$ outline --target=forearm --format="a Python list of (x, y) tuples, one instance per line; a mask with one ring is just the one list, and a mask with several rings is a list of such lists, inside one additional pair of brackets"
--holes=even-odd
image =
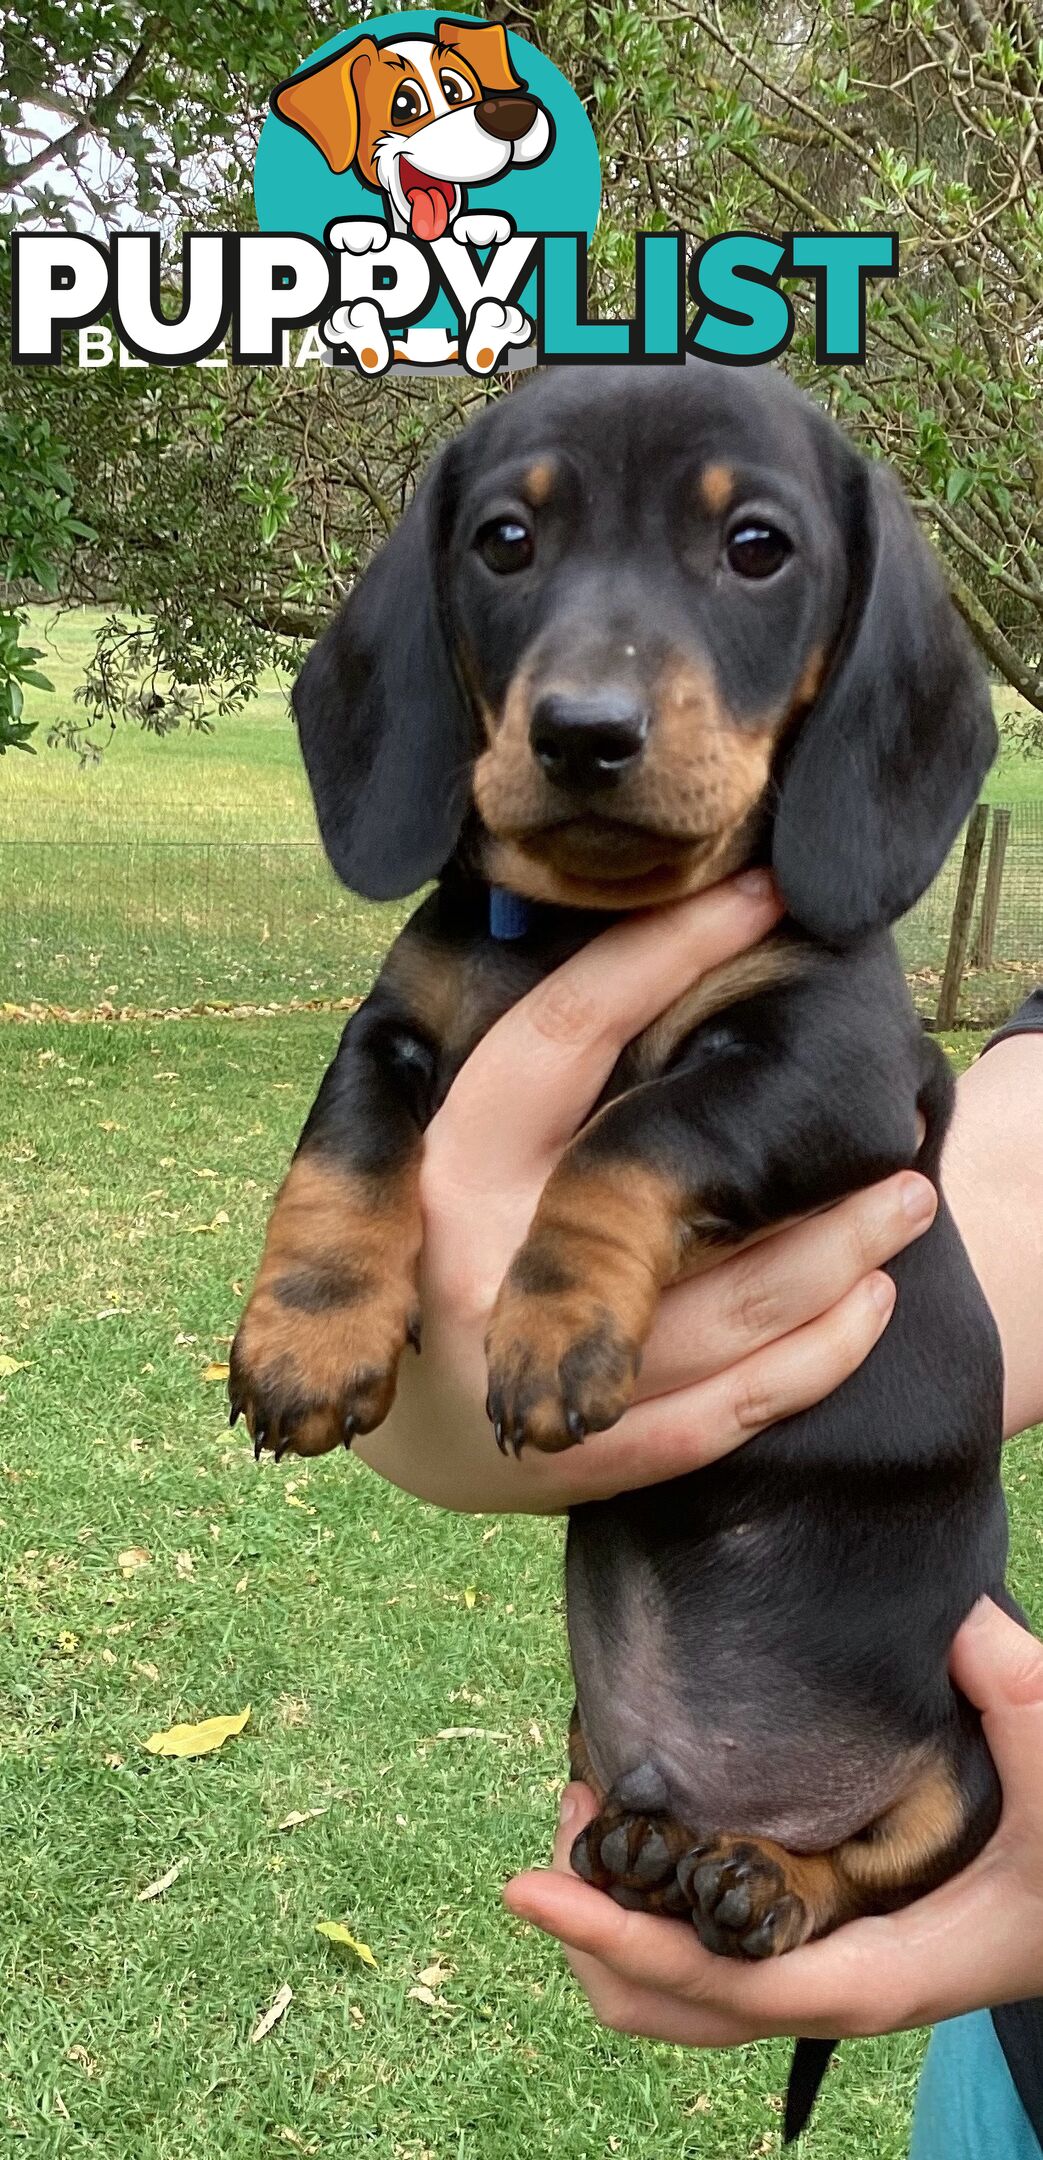
[(956, 1112), (942, 1167), (945, 1192), (998, 1325), (1003, 1345), (1006, 1374), (1006, 1431), (1011, 1435), (1043, 1420), (1043, 1033), (1027, 1033), (1003, 1039), (959, 1079)]

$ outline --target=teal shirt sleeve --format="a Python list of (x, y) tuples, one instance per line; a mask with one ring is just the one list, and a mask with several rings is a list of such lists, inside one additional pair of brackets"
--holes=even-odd
[(1043, 2153), (1012, 2080), (988, 2011), (980, 2011), (940, 2024), (932, 2034), (917, 2094), (909, 2160), (1043, 2160)]

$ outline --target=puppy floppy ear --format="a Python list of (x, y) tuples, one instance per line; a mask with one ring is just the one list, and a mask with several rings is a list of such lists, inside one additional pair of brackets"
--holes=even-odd
[(525, 87), (512, 66), (506, 33), (501, 23), (463, 23), (441, 18), (436, 22), (436, 39), (439, 45), (456, 52), (471, 67), (483, 91), (493, 93), (504, 93)]
[(270, 107), (278, 116), (304, 134), (317, 146), (330, 169), (337, 174), (348, 170), (356, 158), (360, 137), (360, 97), (378, 50), (374, 40), (367, 36), (312, 68), (279, 84), (270, 96)]
[(946, 591), (941, 569), (888, 470), (860, 462), (847, 548), (854, 588), (839, 651), (783, 769), (772, 851), (776, 878), (791, 914), (815, 936), (839, 946), (898, 918), (914, 904), (940, 869), (995, 755), (997, 739), (986, 673)]
[(335, 871), (349, 887), (372, 900), (407, 896), (441, 869), (455, 850), (470, 797), (470, 776), (474, 745), (469, 707), (456, 675), (437, 580), (445, 520), (450, 445), (435, 459), (398, 527), (354, 588), (346, 604), (312, 650), (293, 689), (293, 706), (323, 842)]

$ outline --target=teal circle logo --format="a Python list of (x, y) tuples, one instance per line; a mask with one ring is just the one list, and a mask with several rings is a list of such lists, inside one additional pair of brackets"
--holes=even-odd
[(532, 359), (538, 246), (546, 234), (578, 234), (589, 244), (600, 208), (601, 174), (596, 140), (582, 104), (559, 70), (535, 47), (500, 24), (428, 10), (410, 10), (368, 18), (330, 40), (274, 91), (255, 160), (254, 195), (260, 230), (305, 235), (325, 244), (339, 263), (339, 299), (320, 331), (337, 358), (370, 375), (395, 366), (416, 370), (465, 368), (478, 376)]

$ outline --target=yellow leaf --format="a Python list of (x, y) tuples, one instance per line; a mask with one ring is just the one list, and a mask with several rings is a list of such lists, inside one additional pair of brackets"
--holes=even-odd
[(175, 1882), (186, 1864), (183, 1859), (174, 1863), (163, 1876), (153, 1881), (137, 1894), (136, 1902), (150, 1902), (162, 1896)]
[(0, 1355), (0, 1378), (6, 1378), (11, 1376), (19, 1370), (26, 1369), (27, 1361), (18, 1360), (8, 1355)]
[(151, 1555), (147, 1548), (136, 1547), (125, 1550), (117, 1556), (117, 1563), (123, 1575), (128, 1576), (151, 1563)]
[(241, 1712), (233, 1716), (214, 1717), (197, 1724), (179, 1724), (164, 1732), (151, 1735), (145, 1743), (146, 1750), (157, 1755), (184, 1758), (194, 1758), (210, 1753), (222, 1746), (227, 1739), (242, 1732), (250, 1716), (250, 1705)]
[(260, 2018), (250, 2035), (250, 2044), (255, 2044), (264, 2038), (285, 2015), (293, 1999), (292, 1989), (285, 1983), (278, 1991), (268, 2011)]
[(202, 1375), (203, 1382), (214, 1382), (226, 1380), (229, 1376), (229, 1363), (211, 1362), (205, 1368)]
[(473, 1586), (469, 1586), (464, 1589), (463, 1596), (464, 1603), (467, 1610), (473, 1610), (476, 1602), (476, 1591)]
[(329, 1921), (316, 1922), (316, 1930), (334, 1945), (348, 1950), (366, 1966), (376, 1969), (379, 1964), (371, 1949), (367, 1944), (357, 1939), (341, 1924)]

